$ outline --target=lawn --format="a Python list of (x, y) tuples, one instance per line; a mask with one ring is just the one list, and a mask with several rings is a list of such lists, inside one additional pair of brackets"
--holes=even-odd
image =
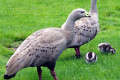
[[(75, 52), (74, 49), (66, 49), (61, 55), (57, 61), (56, 67), (55, 70), (59, 80), (120, 80), (120, 46), (120, 27), (120, 1), (118, 0), (98, 0), (97, 5), (98, 6), (99, 16), (100, 30), (96, 37), (91, 41), (80, 48), (81, 50), (82, 58), (78, 60), (75, 56)], [(91, 1), (89, 0), (38, 0), (0, 0), (0, 80), (4, 80), (3, 78), (5, 71), (5, 66), (8, 60), (15, 50), (21, 43), (24, 39), (34, 32), (41, 29), (46, 28), (53, 27), (60, 28), (61, 26), (65, 21), (69, 13), (74, 9), (79, 8), (83, 8), (89, 11)], [(19, 71), (15, 77), (10, 80), (38, 80), (38, 76), (37, 74), (36, 67), (32, 68), (26, 68)], [(113, 55), (109, 54), (100, 54), (100, 52), (98, 49), (98, 44), (102, 42), (108, 42), (115, 48), (117, 52)], [(88, 51), (92, 51), (96, 53), (98, 57), (98, 61), (96, 63), (90, 64), (85, 63), (84, 56)], [(50, 74), (49, 70), (46, 68), (42, 67), (43, 72), (42, 75), (43, 80), (53, 80), (52, 76)]]

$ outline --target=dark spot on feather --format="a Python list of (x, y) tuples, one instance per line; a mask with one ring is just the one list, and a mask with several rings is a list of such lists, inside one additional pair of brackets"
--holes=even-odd
[(91, 30), (90, 31), (91, 33)]
[(84, 29), (83, 29), (84, 31), (86, 30)]
[(28, 55), (31, 56), (31, 54)]
[(75, 33), (76, 33), (76, 32), (75, 31)]
[(39, 49), (34, 49), (37, 51)]
[(19, 59), (18, 58), (18, 60), (19, 60)]
[(35, 57), (40, 57), (38, 55)]
[(53, 50), (52, 51), (53, 53)]
[(84, 28), (87, 26), (83, 25)]
[(78, 30), (80, 30), (79, 27)]
[(8, 68), (8, 66), (5, 67)]
[(78, 34), (81, 35), (82, 35), (82, 33)]
[(18, 64), (17, 67), (19, 66)]

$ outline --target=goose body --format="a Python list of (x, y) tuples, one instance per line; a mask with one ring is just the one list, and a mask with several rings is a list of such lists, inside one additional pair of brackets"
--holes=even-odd
[(86, 63), (92, 63), (97, 61), (97, 57), (95, 53), (93, 52), (88, 52), (87, 54), (86, 52), (85, 59)]
[[(43, 29), (36, 32), (31, 35), (23, 41), (23, 42), (16, 51), (10, 58), (6, 66), (6, 71), (4, 77), (5, 79), (9, 79), (15, 76), (16, 73), (20, 70), (27, 67), (35, 67), (36, 65), (37, 69), (39, 78), (39, 80), (42, 80), (41, 74), (42, 74), (41, 66), (43, 66), (49, 68), (52, 75), (54, 79), (55, 80), (57, 80), (57, 78), (54, 70), (56, 62), (56, 61), (64, 49), (68, 47), (68, 46), (72, 40), (74, 36), (74, 22), (78, 19), (82, 17), (83, 17), (87, 16), (85, 15), (86, 11), (82, 9), (76, 9), (72, 11), (68, 17), (64, 25), (64, 29), (58, 28), (53, 28)], [(81, 13), (81, 11), (84, 11), (84, 13)]]
[(115, 52), (117, 51), (113, 48), (112, 47), (109, 43), (100, 43), (98, 46), (99, 49), (101, 53), (105, 52), (109, 52), (113, 54), (117, 53)]
[(85, 17), (81, 18), (75, 22), (74, 29), (75, 33), (75, 37), (74, 38), (69, 46), (69, 48), (74, 48), (75, 49), (77, 58), (80, 58), (81, 57), (79, 47), (84, 44), (92, 40), (97, 34), (99, 30), (98, 15), (97, 7), (96, 4), (97, 0), (91, 0), (91, 8), (89, 13), (91, 17)]

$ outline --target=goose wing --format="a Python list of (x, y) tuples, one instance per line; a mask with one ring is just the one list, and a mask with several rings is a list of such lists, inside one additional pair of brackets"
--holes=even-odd
[(56, 60), (60, 54), (59, 53), (63, 50), (64, 50), (66, 46), (64, 36), (60, 31), (61, 30), (47, 29), (43, 29), (45, 30), (41, 30), (34, 33), (27, 38), (23, 42), (16, 51), (11, 57), (8, 62), (7, 65), (8, 72), (11, 72), (11, 75), (16, 72), (23, 68), (28, 67), (40, 66), (44, 64), (49, 61), (50, 63), (51, 61), (51, 63), (56, 61)]
[(88, 42), (94, 38), (98, 32), (99, 28), (99, 24), (98, 21), (94, 20), (96, 19), (88, 18), (81, 18), (81, 19), (76, 21), (75, 24), (75, 36), (71, 44), (69, 45), (72, 47), (76, 46), (80, 46)]

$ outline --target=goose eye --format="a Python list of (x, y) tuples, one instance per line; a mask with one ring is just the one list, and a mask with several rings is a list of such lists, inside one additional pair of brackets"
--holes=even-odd
[(7, 68), (8, 68), (7, 64), (6, 67)]
[(84, 11), (80, 12), (83, 13), (84, 13)]

